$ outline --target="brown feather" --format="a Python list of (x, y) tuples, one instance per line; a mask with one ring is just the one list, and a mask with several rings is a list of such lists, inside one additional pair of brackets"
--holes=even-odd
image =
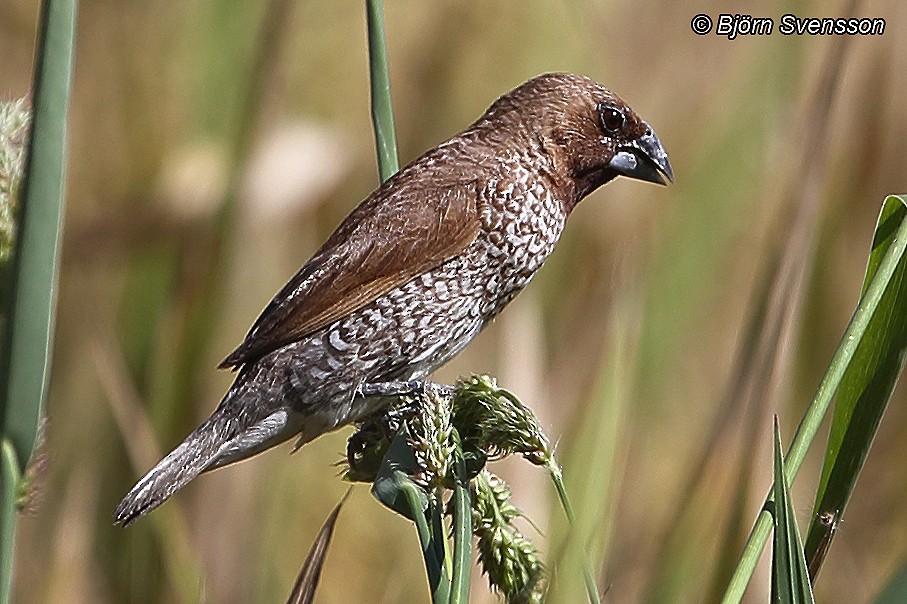
[[(431, 163), (431, 154), (427, 154), (385, 183), (351, 213), (316, 254), (284, 287), (264, 310), (240, 346), (220, 364), (220, 368), (237, 367), (256, 360), (270, 352), (313, 333), (460, 253), (476, 239), (480, 228), (477, 206), (480, 185), (474, 180), (461, 180), (424, 166)], [(425, 178), (432, 184), (424, 187)]]

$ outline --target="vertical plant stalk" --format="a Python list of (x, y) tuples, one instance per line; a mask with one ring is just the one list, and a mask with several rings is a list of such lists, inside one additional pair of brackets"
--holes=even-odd
[[(421, 543), (432, 592), (432, 601), (436, 604), (446, 604), (450, 602), (468, 602), (469, 573), (471, 550), (468, 546), (471, 538), (469, 497), (467, 490), (463, 509), (462, 493), (463, 489), (458, 480), (455, 495), (455, 556), (452, 571), (454, 578), (453, 587), (445, 564), (447, 545), (441, 510), (444, 503), (437, 498), (429, 497), (428, 509), (422, 512), (414, 483), (406, 482), (402, 488), (403, 494), (410, 507)], [(371, 109), (380, 179), (384, 182), (397, 172), (399, 167), (396, 142), (383, 16), (383, 0), (366, 0), (371, 100)], [(466, 529), (466, 548), (463, 543), (464, 525)], [(467, 559), (465, 565), (461, 559), (465, 550)]]
[(399, 170), (392, 104), (383, 17), (383, 0), (366, 0), (369, 60), (371, 92), (371, 111), (375, 134), (376, 150), (381, 182), (385, 181)]
[(454, 428), (452, 437), (455, 444), (453, 472), (454, 479), (453, 510), (453, 536), (454, 544), (452, 578), (450, 604), (469, 604), (470, 574), (472, 558), (471, 540), (473, 531), (472, 524), (472, 505), (468, 481), (459, 433)]
[(71, 83), (77, 0), (45, 0), (42, 5), (34, 75), (33, 121), (26, 153), (25, 171), (15, 248), (11, 259), (9, 297), (5, 300), (3, 338), (0, 348), (0, 434), (2, 438), (3, 461), (1, 465), (3, 502), (0, 542), (0, 602), (8, 602), (11, 584), (13, 543), (15, 530), (15, 490), (35, 447), (48, 383), (60, 250), (60, 229), (62, 217), (66, 139), (66, 119)]
[(435, 556), (447, 577), (449, 577), (451, 572), (446, 529), (444, 522), (443, 505), (443, 488), (437, 487), (434, 492), (428, 495), (429, 506), (425, 516), (430, 520), (431, 540), (433, 547)]
[[(813, 400), (801, 421), (785, 460), (785, 474), (789, 484), (793, 482), (833, 398), (852, 359), (900, 262), (903, 261), (907, 244), (907, 218), (898, 227), (897, 232), (875, 275), (858, 305)], [(729, 584), (722, 601), (726, 604), (739, 602), (754, 571), (772, 527), (772, 519), (767, 507), (773, 499), (770, 493), (744, 546), (744, 551)]]
[(0, 601), (4, 604), (9, 602), (11, 582), (13, 551), (17, 506), (18, 485), (21, 477), (16, 454), (10, 441), (4, 438), (0, 444), (0, 507), (0, 515), (0, 536), (3, 540), (0, 544), (0, 582)]

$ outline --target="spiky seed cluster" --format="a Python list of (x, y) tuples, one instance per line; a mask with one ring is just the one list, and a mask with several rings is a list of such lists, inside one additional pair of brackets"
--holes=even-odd
[(419, 470), (413, 478), (417, 483), (429, 489), (437, 486), (446, 480), (453, 460), (455, 447), (452, 437), (452, 419), (451, 398), (435, 388), (429, 386), (423, 396), (419, 397), (418, 411), (409, 422), (410, 444), (413, 450)]
[[(452, 430), (456, 428), (460, 436), (470, 475), (481, 470), (487, 457), (498, 459), (517, 452), (536, 465), (552, 466), (553, 456), (549, 442), (533, 412), (521, 403), (515, 395), (498, 387), (494, 378), (486, 375), (476, 375), (458, 382), (451, 397), (448, 389), (428, 386), (424, 394), (416, 398), (404, 397), (398, 404), (363, 423), (349, 441), (345, 479), (356, 481), (373, 481), (401, 420), (409, 425), (410, 439), (420, 470), (413, 478), (421, 484), (435, 486), (447, 480), (455, 444), (451, 438)], [(473, 466), (469, 460), (477, 460)]]
[(4, 265), (12, 252), (15, 230), (15, 217), (18, 191), (22, 175), (30, 114), (24, 98), (16, 101), (0, 103), (0, 265)]
[(478, 541), (479, 559), (493, 589), (501, 592), (509, 604), (534, 604), (542, 602), (545, 586), (543, 565), (535, 545), (512, 524), (522, 513), (510, 502), (511, 492), (506, 483), (483, 468), (486, 457), (502, 457), (518, 452), (534, 464), (548, 466), (550, 471), (559, 471), (548, 442), (534, 414), (511, 393), (498, 387), (493, 378), (482, 375), (459, 381), (451, 396), (450, 389), (429, 387), (418, 397), (403, 397), (399, 403), (361, 425), (349, 442), (347, 480), (374, 480), (388, 450), (388, 444), (404, 421), (407, 425), (410, 445), (416, 461), (412, 479), (428, 491), (440, 485), (448, 485), (456, 447), (453, 431), (457, 429), (464, 454), (480, 461), (470, 482), (474, 534)]
[(453, 422), (461, 434), (464, 450), (475, 449), (487, 452), (492, 458), (500, 458), (515, 453), (521, 454), (528, 460), (537, 465), (547, 465), (552, 457), (549, 442), (533, 412), (521, 403), (515, 395), (498, 387), (494, 378), (486, 375), (478, 375), (460, 381), (455, 388), (454, 413)]
[(506, 483), (484, 469), (471, 481), (474, 533), (478, 539), (479, 559), (493, 589), (500, 591), (505, 597), (508, 604), (534, 604), (542, 602), (544, 594), (544, 569), (537, 550), (532, 542), (521, 534), (511, 522), (522, 514), (510, 503), (511, 492)]

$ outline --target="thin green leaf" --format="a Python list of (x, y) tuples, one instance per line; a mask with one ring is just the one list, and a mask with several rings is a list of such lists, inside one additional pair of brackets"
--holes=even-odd
[(76, 8), (75, 0), (48, 0), (42, 4), (41, 28), (35, 70), (34, 114), (27, 156), (16, 242), (10, 274), (9, 299), (5, 301), (6, 326), (0, 356), (0, 432), (12, 442), (22, 475), (35, 446), (48, 383), (60, 246), (66, 143), (66, 117), (70, 91)]
[(286, 604), (311, 604), (314, 598), (327, 554), (334, 532), (338, 516), (352, 489), (350, 487), (335, 507), (322, 526), (304, 562), (288, 600)]
[(371, 110), (374, 127), (380, 178), (385, 181), (398, 171), (398, 158), (392, 104), (383, 17), (383, 0), (366, 0), (371, 96)]
[[(810, 561), (810, 575), (816, 577), (853, 489), (903, 367), (907, 348), (907, 263), (903, 259), (897, 265), (890, 284), (881, 296), (877, 311), (872, 318), (851, 362), (842, 379), (836, 402), (823, 469), (807, 539), (806, 554)], [(879, 270), (883, 258), (894, 243), (896, 232), (907, 216), (907, 197), (890, 196), (885, 200), (877, 225), (863, 285), (864, 296)]]
[(0, 507), (0, 529), (3, 539), (0, 548), (0, 602), (9, 602), (11, 583), (12, 563), (14, 548), (14, 539), (17, 508), (16, 504), (20, 477), (19, 468), (14, 449), (9, 440), (3, 438), (0, 453)]
[[(898, 225), (886, 223), (886, 227), (896, 231), (893, 237), (864, 293), (837, 349), (815, 396), (798, 428), (785, 461), (785, 473), (789, 482), (795, 477), (811, 444), (842, 381), (843, 377), (867, 331), (870, 323), (879, 308), (883, 295), (902, 268), (907, 242), (907, 220), (902, 220)], [(762, 510), (745, 544), (743, 553), (722, 600), (727, 604), (740, 601), (755, 568), (771, 528), (771, 518), (769, 512)], [(903, 198), (889, 197), (886, 201), (896, 199), (903, 203)], [(766, 501), (771, 502), (771, 494)]]
[(773, 508), (774, 534), (772, 569), (772, 602), (799, 604), (813, 602), (813, 596), (789, 490), (788, 483), (785, 476), (780, 433), (777, 417), (775, 417), (774, 428), (774, 504)]
[(0, 529), (0, 603), (9, 601), (12, 572), (12, 555), (15, 530), (15, 504), (19, 478), (24, 475), (37, 441), (49, 376), (59, 263), (66, 148), (66, 119), (71, 86), (77, 0), (45, 0), (42, 9), (35, 64), (33, 113), (14, 251), (9, 269), (8, 296), (2, 302), (5, 321), (0, 349), (0, 434), (3, 444), (0, 490), (3, 494)]
[(432, 545), (434, 550), (434, 555), (449, 577), (451, 576), (449, 543), (447, 539), (447, 531), (444, 519), (443, 488), (437, 487), (430, 496), (428, 509), (426, 511), (426, 517), (430, 520), (429, 527), (431, 532), (430, 536)]

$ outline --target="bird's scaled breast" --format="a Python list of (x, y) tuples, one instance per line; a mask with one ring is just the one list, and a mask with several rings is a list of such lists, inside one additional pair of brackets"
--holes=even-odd
[(484, 299), (482, 313), (488, 320), (495, 315), (525, 287), (553, 250), (562, 232), (566, 219), (564, 205), (545, 183), (522, 175), (519, 168), (505, 182), (489, 183), (493, 192), (486, 197), (487, 201), (481, 208), (481, 232), (474, 246), (474, 253), (481, 257), (484, 268)]

